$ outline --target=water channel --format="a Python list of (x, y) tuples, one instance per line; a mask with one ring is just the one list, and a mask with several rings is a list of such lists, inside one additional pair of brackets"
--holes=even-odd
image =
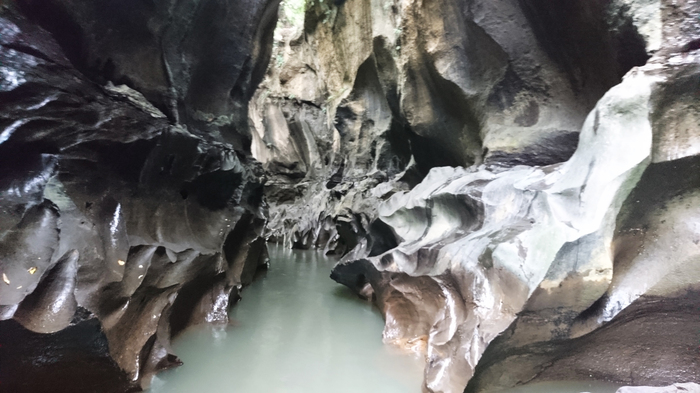
[(316, 251), (293, 251), (270, 245), (271, 266), (268, 272), (243, 291), (243, 300), (234, 307), (231, 313), (232, 325), (225, 329), (201, 328), (187, 332), (174, 343), (175, 352), (184, 361), (184, 366), (160, 374), (154, 379), (151, 391), (155, 393), (303, 393), (349, 393), (366, 392), (389, 393), (421, 393), (423, 360), (382, 343), (383, 320), (378, 310), (329, 278), (330, 272), (335, 261)]
[[(175, 353), (183, 360), (184, 366), (160, 374), (154, 379), (150, 392), (155, 393), (355, 393), (362, 392), (385, 393), (421, 393), (423, 360), (382, 343), (383, 320), (378, 310), (329, 278), (330, 271), (335, 261), (315, 251), (297, 251), (270, 245), (271, 269), (243, 291), (243, 299), (231, 311), (232, 324), (227, 327), (200, 327), (184, 333), (174, 344)], [(516, 388), (508, 393), (614, 393), (617, 386), (600, 383), (571, 382), (552, 382)]]

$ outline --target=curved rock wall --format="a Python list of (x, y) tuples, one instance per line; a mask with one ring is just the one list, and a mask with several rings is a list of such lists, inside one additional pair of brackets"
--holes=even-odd
[(0, 268), (0, 347), (2, 387), (11, 391), (126, 391), (146, 386), (150, 374), (180, 363), (169, 347), (171, 337), (194, 323), (227, 321), (227, 311), (243, 285), (250, 283), (257, 269), (267, 264), (263, 232), (267, 212), (262, 197), (262, 167), (251, 157), (246, 105), (267, 68), (277, 7), (274, 1), (235, 2), (223, 0), (134, 2), (47, 0), (25, 0), (4, 4), (0, 16)]
[[(567, 160), (575, 150), (583, 121), (600, 97), (632, 67), (643, 64), (659, 44), (660, 16), (648, 10), (656, 5), (623, 2), (573, 1), (554, 5), (539, 1), (347, 1), (337, 2), (309, 1), (304, 28), (279, 28), (275, 59), (251, 106), (253, 152), (267, 170), (270, 180), (267, 187), (271, 208), (270, 236), (301, 248), (316, 246), (342, 254), (373, 230), (366, 225), (377, 217), (376, 206), (395, 192), (412, 188), (435, 166), (466, 166), (485, 163), (509, 167), (517, 165), (547, 165)], [(349, 222), (351, 231), (341, 229)]]
[[(536, 1), (441, 4), (404, 2), (401, 10), (421, 10), (402, 19), (402, 37), (414, 37), (402, 45), (402, 110), (412, 134), (411, 151), (419, 167), (441, 165), (420, 158), (416, 139), (434, 160), (450, 159), (449, 148), (429, 142), (431, 136), (466, 155), (449, 163), (472, 167), (433, 167), (423, 181), (408, 192), (400, 191), (378, 206), (375, 227), (383, 226), (384, 243), (397, 246), (378, 253), (358, 246), (335, 267), (332, 278), (377, 303), (386, 316), (385, 340), (426, 354), (425, 389), (436, 392), (475, 391), (492, 391), (531, 381), (594, 378), (632, 384), (663, 384), (697, 379), (697, 335), (692, 332), (692, 317), (680, 311), (697, 305), (698, 257), (694, 172), (699, 88), (697, 2), (570, 2), (554, 4)], [(423, 120), (440, 118), (451, 136), (440, 136), (440, 125)], [(564, 162), (572, 142), (578, 143), (573, 157)], [(469, 145), (484, 150), (469, 159)], [(443, 22), (427, 17), (439, 13)], [(459, 109), (449, 116), (450, 104)]]
[[(262, 162), (269, 176), (266, 192), (271, 208), (268, 236), (299, 248), (317, 247), (340, 254), (354, 247), (369, 229), (367, 224), (376, 214), (376, 207), (382, 196), (398, 188), (407, 188), (403, 183), (398, 184), (411, 159), (409, 143), (399, 109), (397, 78), (394, 49), (396, 38), (391, 26), (396, 24), (389, 8), (363, 2), (347, 2), (341, 13), (335, 4), (309, 3), (304, 27), (278, 26), (277, 46), (268, 75), (254, 97), (251, 111), (254, 156)], [(381, 29), (386, 35), (372, 37), (374, 28)], [(383, 191), (370, 191), (384, 182)]]

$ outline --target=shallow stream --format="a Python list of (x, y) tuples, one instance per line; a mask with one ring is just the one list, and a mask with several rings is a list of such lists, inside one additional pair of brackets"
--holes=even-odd
[(378, 310), (329, 278), (330, 272), (335, 261), (316, 251), (293, 251), (270, 245), (271, 266), (268, 272), (243, 291), (243, 300), (234, 307), (231, 313), (232, 325), (227, 328), (201, 328), (186, 333), (175, 342), (174, 350), (183, 361), (185, 366), (160, 374), (154, 379), (151, 391), (155, 393), (351, 393), (364, 392), (387, 393), (421, 393), (422, 360), (382, 343), (383, 320)]
[[(330, 271), (335, 261), (315, 251), (294, 251), (270, 245), (271, 269), (243, 291), (243, 299), (231, 311), (232, 325), (225, 328), (201, 327), (187, 332), (175, 341), (174, 348), (185, 366), (157, 375), (150, 391), (156, 393), (365, 393), (421, 393), (423, 361), (382, 343), (383, 320), (378, 310), (329, 278)], [(508, 393), (615, 393), (615, 385), (580, 382), (553, 382), (515, 388)]]

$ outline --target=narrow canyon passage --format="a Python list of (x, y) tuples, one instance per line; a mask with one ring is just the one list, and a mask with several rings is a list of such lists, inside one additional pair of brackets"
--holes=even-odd
[[(253, 284), (243, 292), (244, 298), (230, 313), (231, 325), (227, 327), (203, 325), (193, 327), (174, 342), (174, 349), (183, 361), (184, 366), (160, 374), (153, 379), (150, 393), (219, 393), (242, 392), (292, 393), (352, 393), (363, 392), (386, 393), (420, 393), (424, 363), (418, 356), (381, 343), (381, 333), (384, 323), (380, 312), (368, 302), (358, 298), (347, 289), (328, 279), (328, 274), (337, 260), (323, 256), (321, 252), (292, 250), (270, 244), (271, 270), (262, 272)], [(503, 393), (614, 393), (620, 385), (614, 383), (561, 381), (542, 383), (510, 389)]]
[(158, 375), (153, 382), (151, 393), (227, 393), (231, 392), (300, 393), (332, 392), (337, 393), (372, 392), (383, 393), (421, 393), (423, 362), (416, 357), (382, 343), (381, 334), (384, 323), (380, 313), (368, 302), (360, 300), (346, 288), (332, 281), (328, 277), (335, 260), (323, 256), (320, 252), (290, 250), (270, 244), (271, 268), (242, 293), (244, 300), (235, 306), (230, 314), (232, 323), (227, 329), (199, 326), (185, 333), (173, 345), (185, 366)]
[(0, 0), (0, 393), (268, 392), (473, 393), (631, 393), (700, 392), (700, 183), (700, 0)]

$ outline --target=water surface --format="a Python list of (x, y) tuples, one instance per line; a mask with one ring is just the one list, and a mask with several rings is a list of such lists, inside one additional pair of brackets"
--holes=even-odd
[(381, 336), (384, 323), (379, 312), (368, 303), (359, 299), (328, 277), (334, 261), (315, 251), (293, 251), (270, 245), (271, 269), (242, 292), (243, 300), (234, 307), (231, 313), (233, 325), (226, 328), (198, 328), (185, 333), (174, 344), (175, 353), (183, 360), (184, 366), (160, 374), (154, 379), (151, 391), (155, 393), (225, 393), (234, 392), (257, 393), (353, 393), (362, 392), (385, 393), (421, 393), (423, 361), (382, 343)]
[[(243, 299), (231, 311), (232, 327), (201, 327), (188, 331), (175, 341), (174, 348), (184, 363), (182, 367), (159, 374), (154, 380), (151, 391), (155, 393), (351, 393), (365, 392), (380, 393), (421, 393), (423, 361), (382, 343), (381, 334), (384, 323), (378, 310), (328, 278), (334, 261), (315, 251), (293, 251), (270, 245), (271, 269), (243, 291)], [(615, 393), (617, 385), (594, 382), (545, 382), (514, 388), (501, 393)]]

